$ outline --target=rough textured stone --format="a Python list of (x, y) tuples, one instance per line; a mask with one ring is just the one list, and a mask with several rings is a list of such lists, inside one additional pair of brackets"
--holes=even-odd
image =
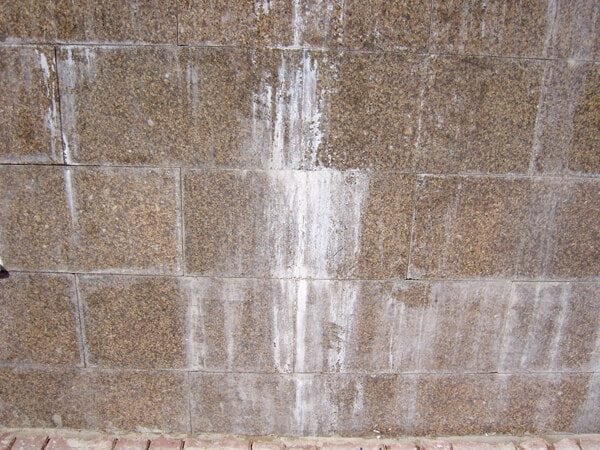
[(186, 390), (186, 374), (176, 372), (133, 372), (97, 371), (90, 374), (90, 383), (94, 391), (94, 412), (97, 420), (95, 428), (114, 430), (159, 430), (164, 432), (183, 431), (188, 430), (189, 418)]
[(294, 428), (294, 381), (286, 376), (266, 374), (225, 374), (191, 373), (192, 432), (197, 433), (201, 432), (261, 435), (272, 434), (289, 435)]
[(38, 436), (17, 436), (17, 437), (11, 447), (11, 449), (18, 450), (36, 450), (44, 448), (44, 445), (48, 439), (47, 436), (40, 435)]
[(416, 165), (418, 171), (430, 173), (462, 173), (467, 172), (490, 173), (526, 173), (530, 164), (536, 115), (544, 66), (540, 61), (485, 58), (466, 58), (434, 57), (429, 59), (427, 80), (423, 95), (419, 134), (419, 144)]
[(17, 166), (0, 166), (0, 180), (2, 180), (2, 194), (0, 198), (0, 246), (5, 267), (9, 270), (27, 269), (32, 270), (61, 270), (68, 264), (71, 249), (70, 240), (74, 231), (71, 223), (65, 191), (66, 187), (62, 169), (53, 167)]
[(78, 2), (39, 0), (26, 0), (22, 2), (7, 2), (0, 12), (0, 41), (9, 42), (127, 42), (176, 43), (177, 0), (167, 0), (158, 2), (122, 1), (114, 0), (104, 1), (100, 3), (88, 0)]
[(62, 426), (70, 428), (90, 428), (95, 426), (91, 409), (92, 399), (92, 393), (88, 390), (86, 380), (80, 371), (72, 369), (37, 370), (27, 369), (14, 369), (3, 367), (0, 371), (0, 396), (3, 406), (0, 412), (0, 423), (9, 427), (51, 427)]
[(553, 443), (552, 445), (554, 449), (555, 450), (579, 450), (580, 448), (578, 444), (576, 439), (572, 439), (566, 438)]
[(596, 436), (583, 436), (579, 438), (579, 444), (582, 450), (596, 450), (600, 449), (600, 437)]
[(9, 278), (0, 283), (0, 357), (1, 361), (76, 365), (80, 363), (78, 336), (79, 326), (77, 312), (77, 304), (74, 278), (69, 275), (23, 274), (13, 272)]
[(592, 180), (540, 180), (475, 177), (421, 177), (417, 191), (415, 221), (412, 237), (411, 261), (409, 271), (410, 278), (500, 277), (539, 278), (595, 278), (599, 272), (598, 263), (597, 215), (592, 205), (598, 204), (598, 183)]
[(152, 439), (150, 445), (149, 450), (180, 450), (183, 444), (182, 440), (165, 438), (162, 437), (157, 439)]
[(502, 349), (499, 360), (499, 372), (534, 371), (564, 371), (568, 370), (585, 371), (593, 371), (598, 362), (600, 320), (599, 287), (597, 283), (515, 283), (503, 335)]
[(297, 289), (293, 280), (225, 279), (199, 278), (188, 282), (190, 300), (188, 354), (190, 367), (211, 371), (291, 372), (293, 362), (294, 316)]
[(457, 442), (452, 442), (452, 449), (455, 450), (515, 450), (515, 445), (512, 443), (491, 443), (475, 441), (459, 441)]
[(113, 446), (115, 438), (104, 436), (51, 436), (44, 450), (114, 450)]
[(524, 441), (519, 444), (519, 449), (524, 450), (545, 450), (549, 448), (548, 442), (543, 439), (539, 438), (535, 438), (533, 439), (529, 439)]
[(58, 88), (54, 50), (50, 47), (1, 47), (0, 52), (0, 83), (4, 92), (0, 99), (0, 163), (62, 163), (62, 145), (60, 135), (60, 120), (58, 106)]
[(15, 440), (16, 439), (13, 433), (11, 432), (7, 432), (0, 434), (0, 450), (10, 450), (10, 448), (12, 444)]
[(395, 174), (373, 175), (361, 172), (311, 171), (278, 172), (230, 171), (189, 171), (184, 174), (185, 236), (186, 272), (210, 275), (300, 277), (350, 277), (363, 276), (374, 277), (397, 276), (405, 273), (409, 225), (412, 218), (411, 203), (413, 186), (412, 177)]
[(556, 174), (600, 174), (600, 137), (598, 131), (600, 127), (600, 64), (569, 61), (548, 63), (545, 71), (534, 136), (532, 169), (538, 172)]
[(130, 439), (124, 438), (126, 439), (118, 439), (115, 445), (114, 450), (144, 450), (148, 449), (150, 442), (148, 439)]
[(455, 53), (481, 55), (540, 57), (549, 56), (545, 43), (554, 23), (550, 3), (542, 2), (506, 2), (495, 0), (484, 2), (469, 0), (433, 0), (433, 6), (431, 36), (431, 51), (439, 53)]
[(270, 442), (253, 442), (252, 445), (252, 450), (284, 450), (286, 449), (286, 445), (282, 443)]
[(467, 371), (480, 372), (497, 370), (500, 349), (498, 338), (502, 333), (506, 309), (509, 301), (510, 287), (508, 283), (476, 283), (442, 282), (435, 283), (356, 281), (298, 281), (296, 332), (296, 372), (358, 372), (373, 373), (382, 372)]
[(423, 75), (423, 58), (392, 53), (369, 54), (357, 53), (344, 53), (336, 57), (332, 55), (325, 62), (333, 66), (330, 84), (326, 89), (327, 97), (324, 119), (326, 132), (323, 145), (319, 150), (318, 158), (320, 165), (342, 169), (361, 168), (371, 168), (393, 170), (410, 170), (419, 127), (419, 88)]
[(128, 272), (174, 273), (179, 271), (180, 260), (179, 198), (179, 181), (178, 172), (174, 170), (151, 169), (97, 168), (66, 169), (65, 176), (66, 194), (72, 221), (76, 231), (74, 235), (77, 251), (73, 265), (81, 270), (94, 271), (106, 270)]
[(167, 277), (91, 276), (79, 276), (79, 290), (84, 312), (84, 320), (89, 364), (106, 367), (161, 368), (179, 368), (185, 366), (185, 351), (184, 347), (187, 306), (187, 299), (176, 278)]

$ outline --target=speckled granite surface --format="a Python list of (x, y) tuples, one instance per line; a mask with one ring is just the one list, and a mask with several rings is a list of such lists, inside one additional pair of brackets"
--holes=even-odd
[(597, 0), (544, 0), (529, 2), (454, 0), (273, 0), (67, 1), (5, 1), (0, 10), (0, 256), (11, 277), (0, 280), (0, 426), (240, 434), (383, 436), (488, 433), (600, 432), (600, 6)]

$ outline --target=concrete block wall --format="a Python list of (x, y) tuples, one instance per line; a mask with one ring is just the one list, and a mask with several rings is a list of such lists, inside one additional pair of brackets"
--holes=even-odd
[(0, 252), (11, 277), (0, 281), (0, 425), (149, 431), (298, 435), (401, 435), (600, 431), (600, 4), (595, 0), (484, 1), (472, 0), (260, 0), (65, 1), (3, 1), (0, 8)]

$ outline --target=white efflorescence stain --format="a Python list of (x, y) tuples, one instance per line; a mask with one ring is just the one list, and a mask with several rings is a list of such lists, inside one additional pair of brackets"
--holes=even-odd
[(56, 72), (55, 66), (53, 62), (49, 63), (46, 55), (42, 52), (36, 49), (36, 52), (39, 57), (39, 66), (43, 73), (44, 84), (46, 91), (47, 98), (51, 101), (45, 116), (45, 124), (50, 133), (50, 143), (51, 157), (53, 161), (57, 161), (57, 153), (56, 144), (60, 138), (60, 121), (58, 107), (57, 92), (54, 75)]

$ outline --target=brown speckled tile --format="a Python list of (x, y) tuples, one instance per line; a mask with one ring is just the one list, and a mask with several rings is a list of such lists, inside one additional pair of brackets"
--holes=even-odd
[(464, 58), (434, 57), (429, 60), (427, 80), (424, 93), (419, 143), (416, 165), (418, 171), (430, 173), (461, 173), (466, 172), (489, 173), (527, 173), (530, 164), (536, 115), (544, 66), (542, 61), (523, 61), (489, 58)]
[(49, 47), (1, 47), (0, 52), (0, 83), (4, 92), (0, 99), (0, 163), (62, 163), (62, 145), (60, 135), (60, 124), (56, 67), (53, 48)]
[(86, 0), (80, 2), (43, 0), (26, 0), (19, 2), (6, 2), (0, 12), (0, 41), (11, 42), (122, 42), (175, 43), (177, 34), (177, 0), (154, 1), (150, 2), (109, 0), (101, 2)]
[(0, 345), (0, 361), (77, 365), (81, 362), (78, 339), (78, 319), (76, 307), (75, 279), (70, 275), (25, 274), (12, 272), (8, 279), (2, 280), (0, 286)]
[(91, 408), (92, 400), (92, 394), (88, 388), (85, 376), (80, 371), (71, 369), (41, 370), (5, 368), (0, 368), (0, 396), (3, 405), (0, 411), (0, 422), (6, 427), (44, 427), (93, 428), (95, 425)]
[(189, 363), (192, 368), (211, 371), (244, 372), (288, 372), (292, 371), (294, 332), (294, 314), (297, 291), (296, 285), (293, 280), (280, 280), (199, 278), (186, 280), (191, 299), (189, 315), (190, 339), (188, 345)]
[(501, 334), (511, 286), (504, 282), (439, 282), (435, 283), (359, 281), (299, 281), (296, 329), (296, 372), (359, 372), (363, 373), (384, 372), (471, 372), (496, 370), (500, 347), (497, 336)]
[(94, 399), (93, 407), (97, 422), (96, 428), (103, 430), (134, 430), (138, 431), (159, 430), (163, 432), (177, 432), (184, 433), (189, 432), (189, 424), (188, 401), (186, 393), (186, 374), (181, 372), (130, 372), (108, 371), (95, 371), (87, 375), (93, 387)]
[(431, 37), (431, 51), (438, 53), (452, 53), (482, 55), (537, 57), (548, 56), (547, 40), (552, 32), (553, 21), (553, 12), (549, 2), (538, 1), (530, 2), (507, 2), (500, 0), (481, 2), (477, 0), (433, 0), (433, 7)]
[(320, 165), (339, 169), (368, 168), (411, 171), (419, 123), (419, 92), (423, 74), (423, 57), (393, 53), (370, 54), (356, 53), (343, 53), (337, 55), (331, 54), (326, 62), (332, 74), (327, 79), (331, 86), (326, 88), (327, 98), (324, 117), (325, 133), (323, 143), (318, 152), (318, 161)]
[(292, 2), (274, 1), (259, 1), (255, 2), (243, 1), (232, 2), (224, 0), (179, 0), (179, 44), (239, 45), (252, 47), (270, 45), (288, 45), (292, 43), (292, 21), (293, 7)]
[(542, 173), (551, 173), (600, 174), (600, 93), (600, 64), (594, 63), (571, 62), (553, 62), (548, 65), (544, 74), (540, 104), (534, 138), (534, 156), (532, 169)]
[(598, 279), (600, 272), (600, 179), (577, 180), (572, 179), (566, 182), (555, 181), (551, 183), (547, 183), (545, 187), (551, 196), (549, 217), (551, 226), (548, 233), (548, 239), (553, 242), (546, 254), (545, 269), (545, 276), (551, 278), (565, 278)]
[(0, 166), (0, 177), (3, 192), (0, 198), (0, 243), (1, 255), (8, 270), (26, 269), (31, 270), (60, 270), (66, 267), (70, 259), (72, 228), (65, 192), (66, 188), (62, 168), (43, 166)]
[(197, 372), (191, 374), (191, 421), (193, 433), (216, 433), (262, 435), (273, 434), (288, 435), (293, 434), (295, 421), (294, 414), (295, 386), (292, 377), (272, 374), (214, 374)]
[(159, 369), (180, 368), (185, 366), (185, 351), (187, 299), (184, 292), (179, 288), (178, 279), (170, 277), (92, 276), (79, 276), (78, 285), (84, 312), (84, 320), (89, 364), (93, 366), (112, 367), (155, 368)]
[(405, 274), (409, 225), (412, 218), (412, 177), (396, 174), (372, 175), (367, 172), (342, 172), (321, 170), (308, 172), (292, 171), (187, 171), (184, 176), (185, 239), (187, 272), (211, 275), (298, 277), (350, 277), (365, 276), (380, 277)]
[(568, 370), (593, 371), (598, 362), (597, 345), (600, 328), (600, 285), (596, 283), (516, 283), (510, 305), (502, 338), (502, 350), (499, 360), (499, 370), (503, 372), (526, 371), (563, 371)]
[(567, 278), (594, 279), (598, 276), (598, 214), (598, 182), (591, 180), (564, 180), (552, 179), (532, 181), (524, 178), (514, 179), (483, 177), (422, 177), (417, 192), (415, 222), (412, 238), (410, 278), (444, 277), (486, 278), (513, 277), (531, 279), (563, 279)]
[(65, 168), (65, 183), (69, 186), (68, 199), (72, 203), (71, 210), (72, 220), (75, 225), (75, 239), (77, 252), (74, 257), (73, 266), (86, 271), (105, 271), (172, 273), (179, 272), (180, 256), (180, 244), (178, 216), (179, 179), (177, 170), (156, 169), (95, 168)]

